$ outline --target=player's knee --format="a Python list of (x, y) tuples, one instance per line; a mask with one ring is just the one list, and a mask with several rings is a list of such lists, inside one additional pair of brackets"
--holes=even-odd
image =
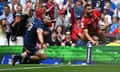
[(37, 53), (36, 51), (36, 55), (40, 57), (41, 60), (43, 60), (47, 58), (47, 55), (43, 53), (45, 52), (42, 52), (40, 49)]
[(41, 54), (40, 58), (43, 60), (47, 58), (47, 55), (45, 54)]
[(21, 57), (26, 57), (27, 56), (27, 52), (25, 52), (21, 54), (23, 56)]

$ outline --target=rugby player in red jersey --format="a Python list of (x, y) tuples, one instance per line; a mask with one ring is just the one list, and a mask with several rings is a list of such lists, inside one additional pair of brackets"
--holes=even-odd
[(104, 34), (100, 29), (98, 23), (101, 16), (100, 12), (98, 10), (92, 9), (92, 5), (88, 4), (86, 4), (85, 8), (84, 11), (85, 9), (84, 15), (81, 20), (81, 23), (85, 37), (87, 41), (91, 41), (93, 45), (98, 45), (99, 41), (98, 43), (98, 39), (105, 42), (105, 38)]

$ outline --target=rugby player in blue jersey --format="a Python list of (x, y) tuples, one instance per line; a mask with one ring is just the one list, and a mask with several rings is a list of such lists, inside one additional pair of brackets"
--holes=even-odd
[[(30, 60), (41, 60), (46, 59), (47, 55), (46, 57), (46, 53), (45, 55), (41, 50), (43, 48), (47, 48), (46, 44), (44, 43), (43, 32), (45, 28), (47, 28), (49, 27), (45, 25), (47, 24), (43, 24), (50, 21), (46, 19), (45, 18), (45, 10), (42, 8), (38, 8), (36, 11), (36, 15), (33, 20), (33, 25), (29, 28), (24, 37), (24, 52), (22, 54), (18, 55), (14, 55), (12, 61), (13, 66), (15, 66), (16, 61), (19, 60), (24, 60), (25, 59), (29, 61)], [(41, 48), (37, 47), (36, 45), (38, 42), (39, 44), (40, 42)]]

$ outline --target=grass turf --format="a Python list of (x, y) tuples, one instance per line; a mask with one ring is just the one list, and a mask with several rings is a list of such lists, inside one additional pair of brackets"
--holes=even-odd
[(11, 65), (0, 65), (0, 72), (120, 72), (120, 65), (42, 65), (36, 64), (38, 65), (32, 64), (22, 64), (20, 65), (21, 64), (17, 65), (14, 67)]

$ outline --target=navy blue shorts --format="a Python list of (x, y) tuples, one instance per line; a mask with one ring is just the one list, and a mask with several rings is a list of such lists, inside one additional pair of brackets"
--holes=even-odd
[(28, 51), (28, 54), (33, 55), (40, 49), (37, 47), (33, 48), (29, 48), (25, 47), (23, 52)]

